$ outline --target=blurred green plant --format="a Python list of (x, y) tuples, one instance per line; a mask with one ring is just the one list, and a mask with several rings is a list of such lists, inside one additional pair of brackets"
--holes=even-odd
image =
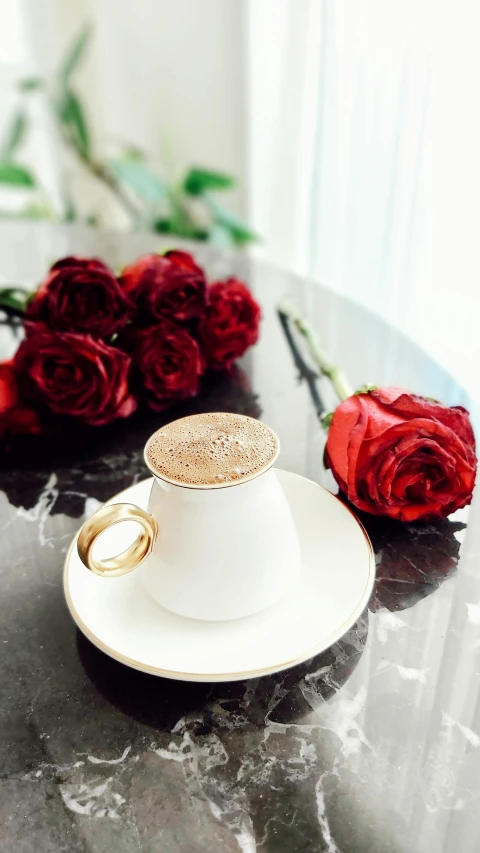
[(191, 167), (180, 180), (166, 181), (150, 163), (147, 155), (132, 145), (124, 145), (114, 156), (102, 159), (94, 149), (85, 108), (73, 83), (73, 78), (85, 55), (92, 33), (91, 27), (85, 26), (76, 38), (51, 80), (35, 77), (20, 80), (17, 84), (19, 103), (4, 133), (0, 146), (0, 185), (27, 193), (28, 203), (18, 212), (0, 211), (0, 217), (44, 218), (66, 222), (86, 222), (93, 225), (99, 224), (99, 217), (95, 212), (86, 216), (79, 213), (67, 174), (62, 174), (63, 194), (62, 210), (56, 213), (54, 203), (48, 199), (34, 171), (19, 161), (19, 155), (30, 131), (29, 100), (32, 96), (45, 98), (63, 144), (93, 177), (107, 187), (128, 216), (133, 228), (148, 228), (156, 232), (209, 241), (227, 247), (241, 247), (259, 238), (253, 231), (219, 203), (215, 194), (232, 188), (236, 182), (232, 176), (200, 167)]

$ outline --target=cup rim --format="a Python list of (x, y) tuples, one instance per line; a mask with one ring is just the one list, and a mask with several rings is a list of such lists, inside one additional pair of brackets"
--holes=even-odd
[[(204, 484), (200, 483), (196, 484), (188, 483), (171, 478), (159, 473), (149, 462), (147, 458), (146, 452), (150, 439), (164, 427), (161, 427), (146, 440), (143, 454), (145, 465), (155, 478), (160, 481), (179, 488), (191, 489), (198, 491), (210, 491), (236, 487), (252, 481), (267, 472), (274, 464), (278, 458), (280, 451), (280, 441), (277, 434), (269, 425), (258, 419), (245, 415), (240, 416), (253, 421), (262, 425), (272, 433), (276, 440), (276, 447), (275, 452), (271, 459), (263, 466), (255, 471), (238, 480), (225, 482)], [(239, 414), (237, 413), (219, 412), (218, 414)], [(217, 414), (214, 412), (208, 412), (207, 414)], [(196, 415), (187, 416), (186, 418), (195, 416)]]

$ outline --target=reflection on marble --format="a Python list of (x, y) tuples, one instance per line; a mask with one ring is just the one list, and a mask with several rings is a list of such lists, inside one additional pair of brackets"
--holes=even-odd
[[(314, 660), (286, 672), (241, 683), (215, 685), (172, 682), (130, 670), (99, 652), (76, 630), (64, 603), (60, 576), (65, 553), (83, 518), (103, 500), (145, 475), (141, 454), (145, 437), (160, 423), (157, 416), (145, 416), (87, 436), (79, 445), (62, 441), (41, 451), (18, 446), (0, 462), (0, 528), (2, 533), (0, 647), (2, 736), (0, 740), (0, 850), (24, 853), (109, 853), (116, 850), (128, 853), (296, 853), (453, 853), (477, 853), (479, 836), (480, 758), (480, 518), (475, 502), (465, 531), (465, 517), (421, 526), (364, 517), (377, 555), (378, 578), (368, 611), (342, 640)], [(319, 428), (306, 388), (299, 384), (272, 307), (289, 290), (301, 301), (301, 285), (292, 278), (254, 266), (249, 270), (267, 315), (262, 340), (240, 375), (214, 379), (194, 407), (231, 409), (260, 415), (278, 431), (282, 440), (281, 466), (315, 478), (321, 462)], [(355, 307), (325, 293), (318, 322), (329, 329), (330, 340), (365, 380), (372, 353), (358, 350), (354, 360), (344, 341), (344, 330), (365, 322)], [(409, 371), (432, 373), (432, 364), (407, 343), (389, 336), (391, 378)], [(390, 333), (372, 322), (370, 343), (374, 350)], [(438, 371), (436, 388), (449, 381)]]
[(408, 525), (388, 519), (372, 517), (362, 513), (361, 519), (369, 535), (376, 554), (376, 583), (369, 609), (376, 610), (382, 607), (392, 611), (402, 610), (413, 606), (421, 599), (435, 591), (439, 585), (455, 573), (460, 553), (460, 543), (457, 536), (466, 526), (463, 522), (446, 519), (435, 520), (425, 524), (414, 524)]
[[(79, 517), (83, 514), (87, 497), (94, 497), (101, 502), (147, 475), (143, 459), (143, 448), (149, 436), (157, 429), (170, 420), (203, 411), (215, 411), (219, 408), (257, 418), (262, 414), (257, 394), (252, 391), (249, 376), (237, 365), (230, 374), (220, 372), (207, 374), (204, 378), (201, 396), (160, 414), (147, 409), (138, 412), (132, 417), (99, 429), (80, 426), (70, 419), (58, 419), (56, 435), (46, 437), (30, 436), (16, 436), (6, 448), (0, 445), (0, 463), (2, 474), (2, 487), (12, 504), (39, 513), (39, 499), (52, 501), (48, 511), (65, 513)], [(123, 465), (126, 476), (119, 487), (119, 473)]]

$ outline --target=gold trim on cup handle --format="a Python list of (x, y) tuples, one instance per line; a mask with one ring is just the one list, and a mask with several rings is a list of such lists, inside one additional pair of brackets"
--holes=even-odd
[[(78, 554), (85, 566), (95, 574), (105, 577), (117, 577), (132, 571), (150, 554), (158, 532), (158, 526), (156, 520), (144, 510), (132, 503), (117, 503), (104, 506), (85, 522), (78, 536), (77, 545)], [(136, 521), (141, 525), (142, 529), (134, 542), (124, 551), (116, 556), (102, 560), (97, 560), (93, 555), (93, 547), (98, 537), (109, 527), (123, 521)]]

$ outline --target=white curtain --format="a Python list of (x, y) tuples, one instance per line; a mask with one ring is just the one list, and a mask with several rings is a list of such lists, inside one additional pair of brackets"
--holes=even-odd
[[(143, 148), (169, 177), (180, 175), (187, 164), (198, 163), (239, 176), (241, 189), (230, 202), (265, 238), (258, 252), (356, 299), (404, 329), (480, 396), (476, 365), (480, 362), (480, 265), (477, 248), (480, 218), (479, 7), (477, 0), (299, 0), (129, 0), (22, 0), (5, 4), (0, 43), (0, 114), (4, 122), (15, 106), (15, 80), (22, 76), (51, 74), (67, 46), (88, 19), (95, 27), (89, 55), (75, 80), (92, 118), (94, 143), (103, 151), (127, 140)], [(84, 212), (99, 210), (106, 225), (112, 224), (118, 211), (108, 192), (62, 153), (41, 98), (31, 97), (32, 134), (22, 158), (35, 165), (48, 195), (61, 207), (61, 171), (70, 173)]]
[(475, 2), (444, 3), (428, 0), (248, 0), (248, 18), (250, 218), (265, 239), (261, 252), (367, 305), (406, 331), (478, 393), (480, 295), (478, 250), (480, 179), (479, 159), (480, 127), (478, 84), (480, 68), (478, 41), (480, 9)]

